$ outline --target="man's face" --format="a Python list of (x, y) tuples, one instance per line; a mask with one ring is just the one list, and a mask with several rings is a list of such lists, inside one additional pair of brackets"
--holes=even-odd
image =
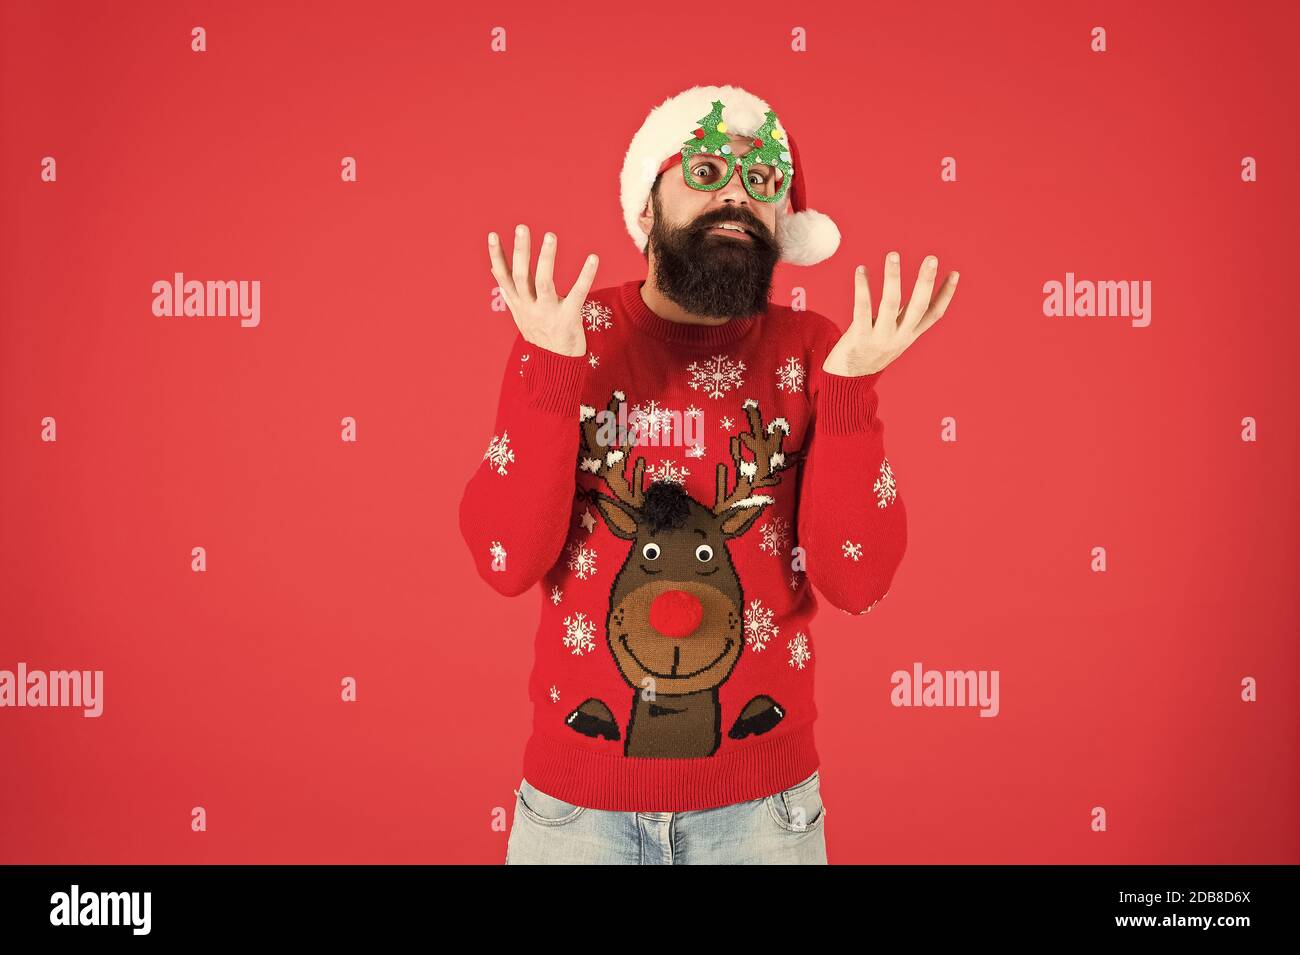
[[(742, 317), (762, 312), (768, 305), (773, 272), (781, 253), (776, 241), (777, 208), (786, 204), (789, 196), (775, 203), (757, 201), (744, 189), (742, 168), (735, 170), (724, 188), (706, 191), (688, 186), (678, 164), (662, 173), (657, 195), (652, 196), (653, 216), (643, 210), (641, 221), (648, 230), (648, 252), (654, 263), (656, 286), (665, 296), (693, 314), (715, 317)], [(734, 155), (744, 155), (751, 147), (752, 137), (733, 135), (731, 139)], [(746, 232), (725, 231), (717, 227), (724, 222), (741, 226)]]

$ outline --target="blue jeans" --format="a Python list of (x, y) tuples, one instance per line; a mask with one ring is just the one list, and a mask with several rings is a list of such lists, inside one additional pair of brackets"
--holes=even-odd
[(506, 864), (827, 864), (824, 830), (826, 811), (821, 801), (819, 773), (815, 771), (790, 789), (762, 798), (705, 810), (678, 812), (642, 812), (598, 810), (574, 805), (541, 792), (523, 779), (518, 790), (514, 817), (507, 844)]

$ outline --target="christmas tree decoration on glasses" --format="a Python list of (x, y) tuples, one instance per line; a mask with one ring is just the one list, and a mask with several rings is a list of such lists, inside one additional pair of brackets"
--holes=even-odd
[(765, 121), (751, 137), (751, 148), (743, 154), (735, 155), (722, 115), (724, 103), (715, 99), (708, 115), (698, 120), (699, 126), (681, 149), (681, 165), (685, 182), (694, 189), (712, 191), (725, 187), (736, 169), (740, 169), (745, 190), (755, 200), (769, 203), (781, 200), (789, 189), (794, 171), (791, 154), (787, 147), (785, 132), (773, 111), (765, 110)]

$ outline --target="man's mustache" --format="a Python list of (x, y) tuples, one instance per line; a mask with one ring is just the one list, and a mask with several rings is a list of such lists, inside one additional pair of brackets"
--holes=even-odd
[(697, 220), (695, 231), (702, 233), (711, 228), (727, 224), (733, 224), (745, 229), (755, 240), (770, 241), (771, 237), (765, 225), (752, 216), (740, 215), (725, 212), (710, 215)]

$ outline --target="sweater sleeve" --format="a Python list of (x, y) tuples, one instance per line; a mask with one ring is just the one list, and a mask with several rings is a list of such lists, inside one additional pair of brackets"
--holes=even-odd
[(564, 356), (530, 343), (517, 333), (503, 377), (493, 433), (480, 463), (466, 485), (459, 507), (459, 527), (481, 577), (502, 595), (514, 596), (529, 590), (554, 566), (568, 534), (576, 485), (580, 398), (589, 368), (586, 356)]
[(906, 512), (884, 449), (882, 420), (876, 414), (879, 399), (876, 388), (880, 373), (855, 378), (828, 373), (820, 369), (821, 351), (813, 378), (813, 423), (810, 451), (805, 459), (801, 476), (798, 532), (809, 580), (828, 601), (846, 613), (865, 614), (888, 592), (906, 547)]

